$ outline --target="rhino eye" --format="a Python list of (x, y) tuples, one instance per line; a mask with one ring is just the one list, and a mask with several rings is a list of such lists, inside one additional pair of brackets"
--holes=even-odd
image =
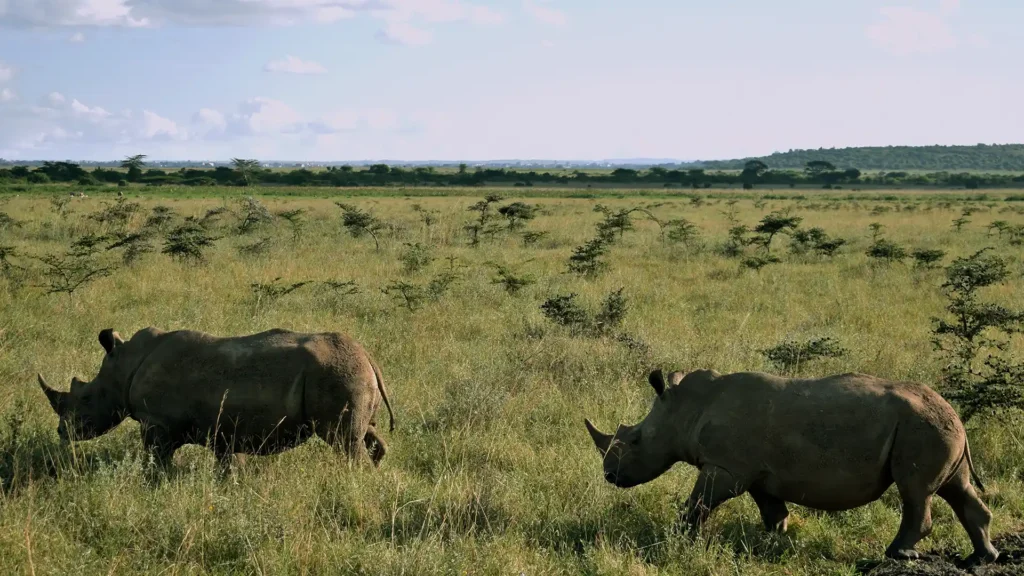
[(642, 437), (642, 433), (638, 430), (632, 437), (629, 442), (632, 445), (636, 445), (640, 443)]

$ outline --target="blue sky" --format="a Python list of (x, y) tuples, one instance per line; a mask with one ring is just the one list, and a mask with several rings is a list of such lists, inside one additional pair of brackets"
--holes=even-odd
[(1011, 0), (719, 0), (712, 2), (649, 0), (0, 0), (0, 158), (109, 160), (138, 152), (160, 159), (225, 159), (232, 157), (297, 160), (598, 159), (640, 157), (703, 159), (759, 155), (787, 149), (865, 145), (1006, 143), (1024, 140), (1021, 64), (1024, 38), (1016, 29), (1024, 15), (1024, 2)]

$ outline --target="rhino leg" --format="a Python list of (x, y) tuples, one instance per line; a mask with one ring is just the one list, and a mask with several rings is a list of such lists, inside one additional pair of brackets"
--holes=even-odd
[(379, 467), (381, 462), (387, 451), (387, 445), (383, 439), (372, 424), (367, 429), (364, 439), (365, 446), (375, 467)]
[(143, 423), (140, 429), (144, 448), (152, 455), (158, 469), (167, 469), (170, 465), (174, 453), (182, 444), (179, 440), (174, 437), (168, 430), (161, 426), (149, 423)]
[(929, 535), (932, 531), (931, 508), (932, 495), (923, 490), (898, 486), (903, 506), (901, 524), (897, 535), (886, 551), (887, 557), (899, 560), (907, 560), (918, 559), (922, 556), (914, 549), (918, 542)]
[(687, 527), (691, 533), (696, 533), (707, 519), (713, 510), (726, 501), (741, 494), (746, 491), (747, 487), (726, 470), (712, 465), (706, 465), (701, 469), (694, 487), (688, 500), (684, 514)]
[(344, 453), (350, 462), (360, 462), (364, 455), (369, 456), (367, 447), (364, 443), (364, 437), (369, 426), (367, 421), (360, 421), (359, 415), (346, 407), (341, 416), (329, 430), (324, 438), (326, 442), (332, 446), (336, 452)]
[(789, 513), (785, 501), (771, 495), (757, 487), (751, 487), (749, 492), (759, 509), (765, 528), (768, 532), (785, 533), (788, 527), (788, 519)]
[(978, 496), (969, 479), (969, 472), (966, 465), (961, 464), (960, 468), (948, 482), (938, 490), (938, 495), (948, 503), (956, 515), (969, 536), (974, 549), (973, 554), (966, 560), (969, 565), (985, 562), (992, 562), (998, 559), (999, 554), (990, 541), (989, 528), (992, 514)]

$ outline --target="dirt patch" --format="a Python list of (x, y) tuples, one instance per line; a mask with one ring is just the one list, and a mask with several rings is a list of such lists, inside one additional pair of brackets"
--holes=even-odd
[(996, 563), (979, 566), (967, 569), (962, 566), (962, 561), (954, 555), (930, 555), (917, 561), (907, 562), (899, 562), (890, 560), (861, 566), (859, 571), (866, 576), (1019, 576), (1024, 574), (1024, 534), (1011, 534), (995, 539), (993, 544), (1000, 553), (1000, 558)]

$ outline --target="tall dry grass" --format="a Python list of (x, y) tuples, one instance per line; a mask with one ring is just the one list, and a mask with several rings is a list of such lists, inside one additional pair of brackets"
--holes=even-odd
[[(671, 532), (677, 509), (696, 475), (682, 464), (651, 484), (624, 491), (607, 485), (582, 421), (587, 416), (605, 428), (642, 418), (652, 398), (644, 376), (654, 365), (673, 369), (772, 370), (759, 351), (788, 338), (832, 336), (850, 351), (847, 356), (805, 365), (802, 375), (860, 371), (885, 377), (935, 382), (941, 366), (930, 345), (930, 317), (942, 314), (942, 271), (873, 265), (865, 255), (872, 221), (882, 223), (884, 236), (908, 247), (939, 247), (958, 257), (989, 245), (1014, 259), (1014, 279), (985, 296), (1024, 309), (1019, 250), (986, 230), (989, 221), (1024, 222), (1012, 203), (990, 202), (957, 234), (951, 224), (963, 206), (937, 197), (894, 194), (888, 199), (738, 200), (734, 219), (751, 226), (770, 211), (789, 208), (804, 222), (851, 241), (836, 258), (789, 255), (782, 237), (772, 249), (784, 260), (754, 273), (714, 251), (726, 238), (729, 195), (714, 196), (698, 207), (685, 198), (524, 199), (542, 208), (525, 229), (549, 232), (536, 246), (525, 247), (518, 235), (504, 232), (474, 249), (462, 231), (476, 197), (365, 197), (345, 199), (389, 223), (377, 252), (371, 238), (354, 239), (343, 229), (335, 198), (261, 198), (272, 212), (303, 208), (308, 222), (297, 240), (281, 218), (245, 237), (232, 233), (238, 219), (226, 213), (214, 233), (221, 237), (203, 264), (178, 263), (157, 251), (70, 296), (44, 294), (32, 272), (20, 288), (0, 277), (0, 572), (46, 574), (774, 574), (851, 574), (858, 558), (879, 558), (899, 524), (899, 499), (892, 491), (872, 505), (837, 515), (795, 507), (788, 536), (766, 535), (750, 497), (738, 498), (719, 509), (696, 544)], [(56, 440), (56, 420), (33, 378), (40, 371), (54, 384), (94, 376), (102, 355), (95, 335), (109, 326), (127, 336), (146, 326), (197, 329), (220, 335), (245, 334), (272, 328), (347, 332), (365, 344), (381, 365), (399, 421), (381, 470), (350, 469), (319, 440), (277, 457), (253, 458), (226, 482), (217, 478), (210, 453), (196, 446), (179, 451), (172, 477), (156, 487), (146, 483), (137, 423), (127, 422), (105, 437), (64, 449)], [(971, 425), (972, 451), (988, 487), (996, 535), (1024, 524), (1024, 420), (1011, 418)], [(0, 197), (0, 209), (21, 224), (0, 230), (0, 244), (16, 248), (15, 264), (34, 266), (27, 256), (58, 252), (82, 234), (112, 231), (88, 217), (114, 198), (75, 200), (64, 217), (55, 214), (47, 197)], [(593, 236), (598, 201), (614, 209), (643, 205), (660, 219), (685, 217), (700, 227), (702, 248), (663, 244), (656, 225), (637, 215), (636, 228), (610, 249), (608, 272), (593, 281), (565, 273), (570, 250)], [(577, 337), (545, 320), (539, 307), (546, 298), (573, 292), (589, 307), (622, 286), (630, 307), (622, 329), (634, 345), (611, 338)], [(461, 277), (445, 294), (412, 313), (381, 289), (400, 281), (422, 286), (454, 265)], [(170, 206), (182, 219), (219, 206), (239, 210), (230, 198), (140, 199), (142, 209), (123, 228), (137, 230), (156, 205)], [(276, 300), (255, 299), (251, 283), (354, 280), (360, 293), (341, 297), (308, 285)], [(923, 547), (969, 551), (969, 541), (944, 503), (935, 504), (936, 530)], [(495, 284), (492, 261), (539, 280), (514, 297)], [(419, 273), (403, 272), (405, 243), (428, 245), (435, 260)], [(242, 255), (237, 248), (271, 238), (263, 255)], [(428, 228), (413, 204), (438, 213)]]

